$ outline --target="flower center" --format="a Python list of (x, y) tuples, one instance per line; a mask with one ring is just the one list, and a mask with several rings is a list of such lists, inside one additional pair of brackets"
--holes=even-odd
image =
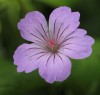
[(56, 40), (49, 40), (47, 46), (48, 51), (52, 52), (53, 53), (57, 53), (59, 48), (59, 45), (54, 41)]

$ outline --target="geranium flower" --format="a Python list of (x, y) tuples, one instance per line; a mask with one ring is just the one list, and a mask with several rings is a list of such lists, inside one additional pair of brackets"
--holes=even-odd
[(51, 14), (49, 20), (49, 28), (48, 28), (46, 20), (42, 13), (41, 13), (37, 11), (29, 12), (18, 24), (18, 28), (20, 31), (21, 36), (26, 40), (31, 42), (33, 43), (29, 44), (25, 43), (19, 46), (15, 52), (13, 57), (14, 59), (14, 64), (17, 65), (17, 70), (18, 72), (22, 72), (24, 71), (27, 73), (34, 71), (35, 69), (39, 69), (39, 73), (41, 77), (47, 81), (47, 82), (52, 83), (55, 81), (59, 81), (59, 82), (63, 81), (68, 78), (71, 72), (71, 63), (69, 59), (69, 58), (78, 59), (83, 59), (89, 56), (91, 56), (90, 55), (92, 51), (91, 46), (93, 45), (94, 41), (92, 37), (88, 36), (86, 30), (82, 29), (79, 29), (78, 27), (80, 23), (79, 20), (80, 16), (79, 12), (71, 12), (71, 9), (68, 7), (63, 6), (65, 7), (60, 7), (54, 10)]

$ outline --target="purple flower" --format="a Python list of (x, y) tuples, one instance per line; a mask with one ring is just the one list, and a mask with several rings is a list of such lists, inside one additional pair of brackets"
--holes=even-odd
[(82, 59), (87, 57), (90, 56), (90, 55), (92, 51), (91, 46), (93, 45), (94, 41), (92, 37), (88, 36), (86, 30), (82, 29), (79, 29), (78, 27), (80, 23), (79, 20), (80, 16), (79, 12), (71, 12), (71, 9), (68, 7), (63, 6), (65, 7), (60, 7), (54, 10), (51, 14), (49, 20), (49, 28), (48, 28), (46, 20), (42, 13), (41, 13), (37, 11), (29, 12), (18, 24), (18, 28), (20, 31), (22, 37), (26, 40), (31, 42), (33, 43), (29, 44), (25, 43), (19, 46), (15, 52), (13, 57), (14, 59), (14, 64), (17, 65), (17, 70), (18, 72), (22, 72), (24, 71), (27, 73), (34, 71), (35, 69), (39, 69), (39, 73), (41, 77), (45, 79), (47, 82), (52, 83), (55, 81), (63, 81), (66, 79), (67, 79), (71, 72), (71, 63), (69, 59), (69, 57), (75, 59)]

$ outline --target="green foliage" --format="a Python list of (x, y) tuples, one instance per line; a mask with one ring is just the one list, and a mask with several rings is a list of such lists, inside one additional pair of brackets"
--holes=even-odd
[(23, 11), (28, 12), (29, 11), (33, 11), (35, 9), (34, 4), (33, 6), (30, 0), (18, 0), (21, 8), (22, 10)]
[[(34, 72), (29, 74), (25, 74), (25, 73), (18, 73), (16, 72), (16, 66), (13, 65), (13, 63), (9, 61), (6, 61), (4, 58), (0, 58), (0, 67), (3, 67), (0, 69), (0, 95), (28, 95), (34, 92), (36, 93), (36, 95), (40, 95), (41, 93), (43, 93), (43, 95), (45, 94), (45, 91), (48, 95), (53, 94), (55, 93), (56, 95), (60, 95), (61, 91), (65, 91), (66, 95), (73, 95), (74, 93), (76, 93), (75, 95), (78, 95), (78, 93), (80, 93), (79, 95), (95, 95), (95, 93), (97, 93), (96, 95), (99, 95), (100, 93), (98, 92), (99, 83), (100, 83), (100, 76), (99, 75), (100, 74), (100, 70), (99, 67), (100, 67), (100, 64), (99, 64), (100, 53), (98, 52), (99, 51), (100, 43), (99, 42), (100, 42), (100, 40), (97, 39), (96, 42), (93, 48), (93, 52), (92, 55), (88, 58), (83, 60), (78, 60), (76, 61), (75, 60), (72, 62), (72, 72), (70, 76), (69, 79), (65, 80), (63, 83), (58, 83), (57, 82), (51, 85), (47, 84), (43, 79), (41, 79), (38, 73), (37, 70)], [(48, 85), (50, 87), (49, 90), (48, 90)], [(60, 90), (58, 92), (57, 89), (59, 89), (60, 88)], [(42, 89), (42, 91), (39, 92), (37, 92)], [(64, 89), (61, 88), (63, 85)], [(48, 90), (48, 92), (46, 92), (45, 90)], [(76, 87), (78, 87), (78, 89)], [(44, 90), (43, 88), (45, 88)], [(66, 91), (66, 89), (68, 90)], [(79, 90), (81, 91), (79, 92)], [(69, 93), (72, 93), (72, 94)]]
[(40, 0), (40, 2), (42, 2), (53, 7), (63, 6), (61, 5), (65, 6), (68, 5), (66, 6), (71, 6), (78, 2), (80, 0), (56, 0), (58, 1), (54, 0)]
[(1, 20), (0, 23), (0, 34), (1, 32), (1, 27), (2, 29), (1, 24)]
[[(100, 54), (99, 50), (100, 46), (100, 39), (98, 39), (97, 40), (97, 36), (99, 38), (100, 30), (100, 14), (98, 11), (100, 10), (100, 6), (99, 5), (100, 1), (98, 0), (71, 0), (0, 0), (0, 95), (50, 95), (100, 95), (99, 88), (100, 90), (100, 68), (99, 70), (100, 65), (99, 62)], [(24, 42), (21, 37), (17, 28), (17, 24), (20, 20), (20, 19), (24, 17), (27, 12), (36, 10), (40, 11), (46, 15), (46, 17), (48, 17), (52, 10), (59, 6), (71, 6), (73, 11), (74, 10), (80, 11), (81, 15), (81, 27), (86, 28), (84, 29), (88, 30), (88, 34), (92, 35), (96, 40), (94, 45), (93, 47), (93, 51), (92, 55), (88, 58), (83, 60), (72, 60), (72, 72), (69, 78), (63, 82), (61, 83), (55, 82), (57, 83), (52, 84), (52, 85), (47, 83), (41, 78), (40, 77), (37, 70), (34, 72), (28, 74), (22, 73), (17, 73), (16, 71), (16, 67), (11, 60), (13, 60), (12, 56), (16, 47)]]
[[(1, 35), (1, 20), (0, 22), (0, 37)], [(0, 49), (1, 47), (1, 38), (0, 40)], [(1, 49), (0, 52), (0, 57), (2, 53), (1, 54)]]
[(16, 23), (17, 23), (19, 18), (18, 19), (19, 15), (18, 17), (19, 10), (19, 8), (20, 10), (19, 5), (17, 0), (8, 0), (10, 1), (6, 0), (0, 0), (0, 2), (2, 5), (3, 7), (4, 5), (7, 11), (9, 20), (13, 27), (15, 27)]

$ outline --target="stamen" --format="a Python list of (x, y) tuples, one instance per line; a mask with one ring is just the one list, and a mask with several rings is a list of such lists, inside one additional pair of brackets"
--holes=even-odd
[(48, 43), (46, 47), (48, 51), (50, 51), (52, 53), (57, 53), (59, 48), (59, 44), (58, 46), (57, 41), (56, 43), (54, 39), (52, 40), (48, 40)]
[(55, 44), (55, 41), (53, 40), (49, 40), (49, 46), (52, 48), (54, 48)]

